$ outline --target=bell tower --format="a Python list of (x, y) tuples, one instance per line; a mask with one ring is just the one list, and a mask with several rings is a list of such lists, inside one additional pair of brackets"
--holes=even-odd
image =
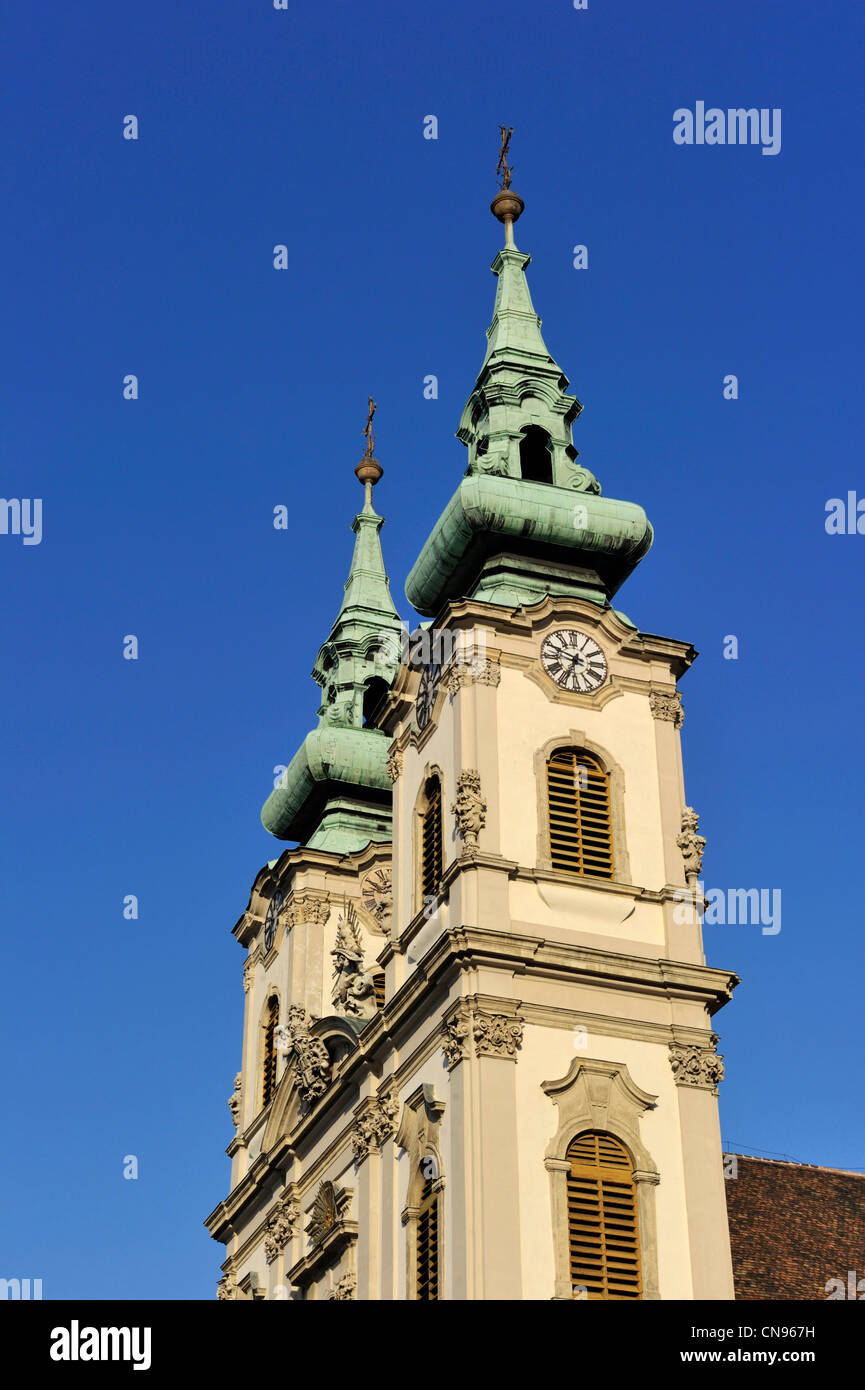
[[(507, 184), (491, 204), (506, 237), (491, 266), (498, 283), (486, 354), (457, 431), (469, 454), (466, 472), (423, 546), (405, 587), (409, 599), (453, 658), (421, 672), (400, 668), (383, 723), (394, 739), (394, 935), (388, 950), (387, 997), (427, 996), (443, 1019), (448, 1119), (459, 1155), (459, 1179), (451, 1178), (450, 1240), (457, 1240), (450, 1296), (472, 1298), (733, 1298), (717, 1098), (723, 1068), (711, 1019), (730, 996), (737, 977), (706, 966), (695, 894), (703, 844), (684, 790), (679, 682), (697, 655), (689, 643), (641, 631), (613, 602), (618, 590), (652, 544), (653, 531), (642, 506), (605, 497), (596, 475), (578, 464), (571, 429), (582, 408), (545, 344), (525, 279), (530, 257), (516, 249), (513, 228), (525, 205)], [(443, 854), (434, 894), (424, 871), (431, 785), (439, 798)]]
[(366, 489), (344, 601), (312, 672), (323, 694), (317, 722), (265, 804), (261, 819), (275, 837), (299, 842), (261, 870), (235, 934), (247, 951), (243, 1066), (233, 1104), (232, 1190), (206, 1224), (227, 1247), (220, 1298), (569, 1301), (733, 1298), (717, 1094), (724, 1071), (713, 1020), (738, 978), (705, 963), (697, 885), (705, 842), (684, 791), (679, 683), (697, 655), (690, 643), (641, 630), (613, 601), (654, 540), (643, 506), (606, 497), (595, 474), (579, 464), (571, 432), (582, 408), (543, 339), (513, 229), (525, 208), (511, 183), (503, 128), (500, 190), (491, 205), (505, 238), (491, 265), (497, 289), (485, 356), (457, 430), (468, 464), (408, 575), (406, 597), (425, 621), (406, 661), (381, 556), (372, 491), (381, 471), (372, 453), (372, 400), (358, 476)]

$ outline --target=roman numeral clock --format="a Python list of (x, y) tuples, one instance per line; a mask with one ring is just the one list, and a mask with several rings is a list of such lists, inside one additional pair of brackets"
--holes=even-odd
[(607, 662), (599, 645), (587, 634), (575, 629), (560, 629), (545, 637), (541, 649), (541, 659), (544, 669), (551, 678), (565, 690), (581, 693), (590, 693), (602, 685), (607, 675)]

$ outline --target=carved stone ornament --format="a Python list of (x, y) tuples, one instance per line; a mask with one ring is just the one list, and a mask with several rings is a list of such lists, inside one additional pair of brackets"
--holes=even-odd
[(360, 927), (353, 904), (348, 903), (338, 921), (336, 945), (331, 954), (334, 960), (334, 976), (332, 992), (332, 1004), (337, 1013), (365, 1019), (371, 1018), (377, 1011), (373, 976), (365, 971)]
[(523, 1024), (521, 1020), (504, 1015), (496, 1015), (477, 1012), (472, 1021), (472, 1030), (477, 1055), (516, 1059), (517, 1051), (522, 1042), (523, 1032)]
[(216, 1296), (218, 1301), (233, 1301), (238, 1299), (238, 1288), (232, 1277), (227, 1274), (218, 1282)]
[(672, 722), (676, 728), (680, 728), (684, 720), (684, 712), (678, 691), (672, 694), (651, 691), (649, 697), (651, 712), (654, 718), (664, 721)]
[(299, 1204), (293, 1195), (285, 1195), (280, 1200), (267, 1222), (264, 1245), (266, 1262), (271, 1264), (295, 1232), (299, 1215)]
[(403, 766), (403, 753), (399, 750), (394, 750), (389, 756), (387, 760), (386, 767), (387, 775), (393, 783), (398, 779), (402, 772)]
[(477, 684), (498, 687), (501, 679), (501, 669), (497, 662), (485, 657), (478, 656), (472, 659), (456, 659), (450, 663), (443, 675), (443, 682), (449, 694), (456, 695), (464, 684)]
[(676, 842), (682, 853), (687, 883), (693, 888), (701, 871), (706, 839), (696, 833), (699, 825), (699, 817), (692, 807), (687, 807), (683, 810), (681, 829)]
[(357, 1282), (356, 1276), (352, 1271), (343, 1276), (335, 1286), (329, 1296), (329, 1301), (339, 1301), (354, 1300)]
[(467, 1040), (471, 1030), (468, 1018), (460, 1014), (455, 1014), (443, 1025), (443, 1048), (447, 1070), (452, 1069), (466, 1057)]
[(379, 1148), (393, 1134), (394, 1124), (399, 1107), (395, 1089), (390, 1089), (372, 1103), (367, 1102), (367, 1106), (358, 1116), (351, 1132), (351, 1140), (355, 1162), (360, 1164), (374, 1148)]
[(232, 1094), (228, 1099), (228, 1105), (231, 1112), (233, 1123), (236, 1130), (239, 1126), (242, 1097), (242, 1073), (238, 1072), (235, 1077), (234, 1082), (234, 1089)]
[(248, 992), (251, 986), (252, 972), (252, 962), (249, 957), (244, 961), (243, 972), (243, 986), (244, 992)]
[(715, 1089), (724, 1078), (724, 1066), (723, 1057), (712, 1048), (693, 1045), (670, 1043), (670, 1062), (676, 1084)]
[(326, 895), (322, 896), (308, 893), (292, 894), (286, 912), (288, 927), (293, 927), (305, 922), (321, 925), (325, 924), (329, 918), (331, 907), (329, 899)]
[(290, 1005), (287, 1025), (294, 1062), (294, 1072), (296, 1084), (302, 1100), (308, 1107), (324, 1093), (331, 1080), (331, 1061), (325, 1045), (321, 1039), (310, 1037), (311, 1017), (301, 1005)]
[(313, 1246), (320, 1243), (327, 1235), (343, 1218), (352, 1199), (352, 1191), (338, 1188), (331, 1181), (323, 1181), (319, 1188), (305, 1230)]
[(464, 852), (469, 855), (477, 852), (478, 835), (484, 826), (487, 807), (480, 790), (480, 774), (475, 770), (469, 769), (461, 772), (457, 780), (457, 794), (455, 802), (450, 809), (456, 820), (458, 832), (464, 841)]

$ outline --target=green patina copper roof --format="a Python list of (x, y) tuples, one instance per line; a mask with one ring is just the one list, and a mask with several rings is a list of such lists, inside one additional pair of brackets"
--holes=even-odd
[(322, 689), (323, 699), (318, 711), (318, 727), (309, 733), (262, 809), (262, 823), (276, 838), (297, 840), (313, 848), (345, 853), (365, 847), (370, 840), (387, 841), (391, 836), (391, 782), (385, 769), (390, 738), (374, 728), (364, 727), (365, 716), (394, 679), (400, 659), (402, 626), (391, 597), (378, 534), (384, 521), (372, 508), (372, 487), (367, 483), (365, 505), (352, 524), (356, 538), (352, 562), (341, 606), (328, 638), (319, 651), (311, 674)]
[(510, 243), (497, 253), (491, 268), (497, 279), (496, 299), (483, 364), (456, 433), (469, 450), (466, 477), (439, 518), (406, 582), (406, 595), (420, 613), (433, 617), (445, 602), (465, 596), (515, 606), (537, 602), (546, 593), (579, 594), (605, 605), (651, 545), (652, 529), (641, 506), (604, 498), (595, 475), (578, 465), (571, 429), (583, 406), (567, 390), (569, 381), (546, 347), (524, 273), (531, 259)]

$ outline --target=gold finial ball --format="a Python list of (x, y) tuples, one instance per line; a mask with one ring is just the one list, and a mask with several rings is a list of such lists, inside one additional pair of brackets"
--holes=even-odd
[(374, 486), (379, 480), (383, 473), (383, 468), (373, 456), (365, 454), (354, 470), (357, 477), (362, 484), (370, 483)]
[(510, 189), (503, 189), (498, 192), (490, 204), (491, 211), (498, 220), (503, 223), (508, 221), (516, 222), (524, 210), (525, 205), (522, 199)]

